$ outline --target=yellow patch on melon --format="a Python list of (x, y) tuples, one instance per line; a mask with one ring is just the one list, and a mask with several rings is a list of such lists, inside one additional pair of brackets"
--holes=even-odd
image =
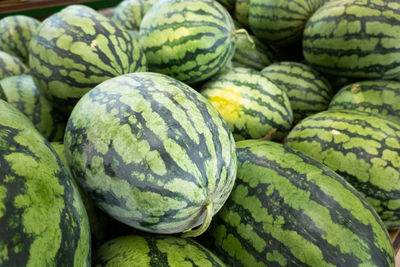
[(224, 120), (229, 121), (234, 121), (238, 119), (242, 113), (242, 98), (240, 92), (236, 91), (233, 89), (224, 89), (218, 92), (220, 93), (209, 98), (210, 101), (213, 105), (218, 111), (220, 113)]

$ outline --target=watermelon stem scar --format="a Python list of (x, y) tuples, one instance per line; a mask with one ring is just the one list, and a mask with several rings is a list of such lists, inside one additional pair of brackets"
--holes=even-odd
[(245, 34), (246, 37), (249, 42), (250, 43), (252, 44), (252, 48), (256, 47), (255, 46), (255, 43), (253, 39), (249, 34), (246, 29), (238, 29), (236, 30), (231, 33), (232, 37), (234, 37), (238, 34)]
[(211, 222), (212, 218), (214, 214), (214, 205), (212, 201), (210, 201), (205, 205), (206, 213), (205, 218), (202, 225), (196, 229), (193, 229), (195, 230), (190, 229), (186, 232), (182, 234), (182, 238), (195, 237), (199, 236), (205, 232), (208, 228)]

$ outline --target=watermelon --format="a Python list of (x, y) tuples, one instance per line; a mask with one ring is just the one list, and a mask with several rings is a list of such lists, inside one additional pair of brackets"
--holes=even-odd
[(146, 12), (150, 9), (152, 5), (153, 5), (160, 0), (124, 0), (115, 8), (112, 20), (122, 26), (124, 29), (129, 30), (139, 31), (141, 22)]
[(29, 64), (34, 77), (34, 81), (40, 91), (58, 108), (68, 114), (82, 95), (100, 83), (110, 78), (127, 73), (146, 70), (146, 60), (140, 49), (137, 41), (128, 33), (120, 28), (112, 21), (89, 7), (78, 5), (71, 5), (47, 18), (39, 27), (35, 35), (31, 38)]
[(10, 76), (19, 75), (29, 74), (30, 72), (29, 68), (22, 63), (18, 58), (8, 54), (8, 53), (1, 51), (0, 52), (0, 80)]
[(232, 189), (236, 173), (236, 163), (235, 144), (231, 132), (215, 108), (197, 92), (185, 84), (166, 75), (144, 72), (123, 75), (104, 82), (87, 93), (76, 105), (68, 121), (64, 139), (65, 151), (68, 164), (72, 173), (84, 190), (97, 206), (114, 218), (126, 224), (143, 231), (158, 233), (180, 233), (202, 225), (186, 235), (199, 235), (207, 228), (212, 217), (221, 207)]
[(250, 0), (236, 0), (234, 14), (235, 19), (242, 25), (247, 28), (249, 28), (249, 14)]
[(249, 35), (250, 39), (253, 40), (254, 44), (251, 43), (246, 35), (241, 34), (236, 36), (236, 47), (234, 55), (232, 59), (233, 66), (237, 67), (241, 67), (252, 68), (256, 70), (261, 70), (267, 66), (273, 63), (276, 59), (271, 49), (258, 40), (255, 36)]
[(64, 131), (67, 119), (66, 117), (55, 110), (51, 104), (39, 91), (33, 81), (32, 77), (28, 75), (19, 75), (17, 76), (13, 76), (0, 80), (0, 87), (4, 91), (7, 101), (16, 108), (18, 109), (31, 120), (34, 125), (43, 136), (50, 141), (58, 141), (63, 139)]
[(0, 100), (0, 223), (0, 266), (90, 266), (90, 233), (87, 215), (75, 183), (68, 174), (51, 146), (34, 127), (27, 117), (5, 101)]
[(218, 267), (226, 266), (214, 254), (198, 243), (192, 240), (169, 236), (145, 235), (131, 235), (117, 238), (109, 241), (101, 246), (94, 255), (93, 266), (98, 267), (107, 266), (129, 267), (134, 266), (169, 267), (185, 266)]
[(237, 142), (238, 171), (235, 186), (225, 205), (215, 217), (206, 236), (210, 249), (214, 249), (216, 255), (229, 266), (247, 266), (251, 267), (264, 266), (394, 266), (394, 257), (389, 236), (382, 222), (374, 210), (356, 190), (340, 176), (323, 165), (299, 152), (280, 144), (261, 140), (248, 140)]
[(366, 197), (379, 214), (388, 229), (400, 228), (400, 124), (364, 112), (347, 110), (329, 110), (308, 117), (294, 127), (287, 138), (287, 145), (294, 149), (301, 151), (324, 164), (341, 175)]
[(205, 80), (223, 69), (227, 62), (231, 60), (235, 49), (234, 32), (235, 31), (234, 24), (230, 15), (219, 3), (213, 0), (206, 0), (202, 1), (192, 0), (169, 0), (159, 2), (150, 9), (143, 18), (140, 29), (140, 43), (145, 53), (148, 63), (149, 70), (155, 72), (162, 73), (189, 84), (193, 84)]
[(251, 0), (248, 13), (248, 18), (250, 27), (254, 34), (263, 42), (280, 46), (289, 46), (301, 42), (302, 33), (308, 20), (314, 12), (329, 0), (294, 0), (290, 1), (272, 0)]
[(280, 88), (286, 92), (289, 98), (291, 106), (293, 110), (294, 122), (295, 123), (308, 116), (327, 109), (333, 95), (332, 89), (328, 81), (316, 71), (310, 67), (302, 63), (281, 61), (268, 66), (261, 71), (264, 76), (276, 84)]
[(233, 68), (214, 77), (202, 86), (200, 92), (204, 96), (214, 105), (228, 125), (236, 141), (246, 139), (253, 139), (264, 138), (277, 141), (282, 140), (289, 131), (291, 127), (293, 117), (289, 100), (285, 92), (260, 74), (260, 72), (251, 69), (241, 68)]
[(356, 110), (378, 114), (387, 118), (388, 119), (397, 120), (400, 124), (400, 82), (387, 80), (375, 80), (371, 81), (363, 81), (351, 84), (342, 88), (333, 98), (328, 108), (332, 110), (343, 109)]
[(0, 20), (0, 50), (19, 58), (21, 61), (27, 64), (28, 62), (28, 50), (30, 41), (32, 36), (40, 24), (40, 23), (37, 19), (26, 16), (20, 15), (16, 15), (12, 16), (8, 16)]
[(341, 77), (350, 77), (370, 79), (388, 79), (396, 77), (400, 74), (400, 43), (400, 32), (398, 28), (400, 24), (400, 2), (380, 0), (369, 1), (363, 0), (340, 0), (329, 2), (314, 13), (307, 23), (303, 37), (303, 53), (306, 60), (319, 71)]

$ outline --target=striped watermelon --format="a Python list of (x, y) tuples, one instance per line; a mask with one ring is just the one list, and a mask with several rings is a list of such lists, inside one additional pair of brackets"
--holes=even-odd
[(94, 88), (80, 100), (74, 109), (68, 121), (64, 141), (66, 157), (72, 173), (87, 194), (93, 199), (97, 206), (119, 221), (141, 230), (158, 233), (177, 233), (185, 231), (202, 224), (200, 228), (186, 234), (198, 235), (207, 228), (212, 216), (220, 209), (233, 187), (236, 171), (235, 143), (229, 129), (213, 106), (197, 92), (183, 83), (165, 75), (154, 73), (134, 73), (120, 76), (105, 82)]
[(31, 76), (27, 75), (19, 75), (17, 76), (13, 76), (0, 80), (0, 87), (4, 91), (7, 101), (16, 108), (20, 110), (23, 114), (27, 116), (42, 135), (47, 139), (51, 141), (58, 141), (63, 139), (66, 122), (68, 118), (64, 116), (55, 110), (50, 103), (38, 90)]
[(301, 153), (280, 144), (258, 140), (237, 141), (238, 172), (235, 186), (225, 205), (216, 216), (211, 225), (207, 236), (217, 256), (229, 266), (341, 266), (345, 267), (354, 266), (394, 266), (394, 256), (389, 237), (382, 222), (373, 209), (350, 184), (331, 170)]
[(4, 101), (0, 100), (0, 222), (0, 266), (90, 266), (90, 231), (86, 212), (75, 184), (62, 165), (51, 146), (33, 126), (29, 120), (19, 111)]
[(366, 197), (381, 217), (388, 229), (400, 227), (400, 125), (372, 114), (357, 111), (331, 110), (312, 115), (300, 122), (290, 133), (287, 139), (287, 145), (293, 148), (303, 152), (324, 164), (341, 175)]
[(125, 31), (119, 28), (115, 23), (88, 7), (79, 5), (72, 5), (44, 20), (31, 40), (29, 64), (33, 74), (36, 85), (55, 106), (69, 113), (81, 96), (98, 84), (110, 78), (126, 73), (146, 70), (146, 60), (139, 47), (138, 43)]
[(305, 59), (319, 71), (338, 76), (364, 78), (392, 78), (400, 74), (400, 41), (400, 32), (398, 28), (400, 24), (400, 2), (396, 1), (376, 0), (372, 1), (362, 0), (340, 0), (328, 3), (318, 10), (309, 20), (304, 31), (303, 42), (303, 51)]
[(304, 64), (295, 62), (277, 62), (263, 69), (262, 74), (277, 85), (280, 88), (286, 92), (289, 98), (291, 106), (293, 110), (294, 122), (296, 123), (302, 119), (310, 115), (327, 109), (333, 95), (332, 89), (328, 81), (316, 71), (310, 67)]
[(165, 74), (189, 84), (199, 82), (208, 78), (220, 71), (231, 59), (233, 55), (235, 47), (233, 32), (235, 31), (232, 19), (227, 11), (217, 2), (213, 0), (206, 0), (202, 1), (194, 0), (169, 0), (162, 1), (152, 7), (146, 14), (142, 21), (140, 29), (140, 43), (145, 53), (148, 63), (149, 70)]
[(249, 28), (249, 14), (250, 0), (236, 0), (234, 14), (235, 19), (242, 25), (247, 28)]
[(281, 46), (289, 46), (297, 43), (301, 41), (302, 34), (307, 21), (316, 10), (329, 0), (294, 0), (290, 1), (274, 0), (251, 0), (248, 13), (249, 26), (257, 37), (264, 42)]
[(124, 0), (115, 8), (112, 20), (121, 25), (124, 29), (128, 30), (132, 30), (139, 31), (141, 22), (145, 14), (153, 5), (160, 0)]
[(214, 254), (198, 243), (190, 239), (184, 239), (176, 237), (166, 236), (145, 235), (141, 236), (137, 235), (130, 235), (117, 238), (109, 241), (101, 246), (96, 252), (94, 256), (93, 265), (97, 267), (105, 266), (132, 267), (130, 266), (170, 267), (189, 266), (214, 267), (220, 267), (225, 266)]
[(0, 52), (0, 80), (10, 76), (19, 75), (29, 74), (30, 71), (29, 71), (28, 67), (23, 64), (17, 57), (12, 56), (5, 52), (1, 51)]
[(254, 45), (251, 43), (246, 35), (236, 35), (236, 47), (234, 55), (232, 59), (233, 66), (238, 67), (242, 67), (251, 68), (257, 70), (261, 70), (276, 60), (275, 56), (273, 55), (272, 50), (261, 42), (253, 35), (249, 35), (252, 40), (254, 41)]
[(15, 15), (6, 17), (0, 20), (0, 50), (17, 57), (24, 63), (28, 63), (28, 50), (30, 41), (32, 36), (35, 32), (40, 23), (37, 19), (21, 15)]
[(388, 119), (397, 120), (400, 124), (400, 82), (396, 81), (378, 80), (372, 81), (364, 81), (348, 85), (341, 89), (333, 98), (329, 106), (330, 110), (345, 109), (356, 110), (378, 114), (384, 116)]
[(214, 77), (202, 86), (200, 93), (204, 96), (214, 105), (228, 125), (236, 140), (264, 138), (277, 141), (282, 140), (289, 131), (291, 126), (293, 117), (289, 100), (285, 92), (280, 89), (274, 84), (263, 76), (257, 71), (251, 69), (241, 68), (233, 68)]

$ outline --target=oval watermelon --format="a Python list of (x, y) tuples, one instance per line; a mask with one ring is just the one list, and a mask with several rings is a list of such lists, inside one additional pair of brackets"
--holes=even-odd
[(53, 103), (55, 107), (69, 114), (73, 107), (82, 95), (100, 83), (110, 78), (127, 73), (146, 70), (146, 60), (136, 40), (127, 32), (119, 27), (112, 21), (89, 7), (78, 5), (72, 5), (51, 16), (41, 23), (36, 33), (31, 39), (29, 64), (36, 84), (41, 92)]
[(198, 266), (205, 267), (221, 267), (226, 266), (214, 254), (198, 243), (192, 240), (169, 236), (143, 235), (141, 236), (135, 235), (131, 235), (117, 238), (109, 241), (101, 246), (94, 255), (93, 266), (97, 267), (116, 266), (121, 267), (144, 266), (157, 267), (161, 266), (166, 267), (176, 267), (181, 266), (194, 267)]
[(397, 77), (400, 73), (400, 41), (400, 32), (398, 28), (400, 24), (400, 2), (394, 1), (376, 0), (372, 1), (352, 0), (341, 0), (337, 1), (331, 1), (318, 9), (308, 21), (303, 33), (303, 53), (305, 58), (313, 67), (319, 71), (341, 77), (350, 77), (370, 79), (387, 79)]
[(90, 233), (87, 215), (75, 183), (68, 174), (51, 146), (22, 113), (4, 101), (0, 100), (0, 232), (0, 266), (74, 266), (78, 267), (90, 266)]
[(341, 266), (345, 267), (352, 266), (394, 266), (394, 256), (389, 237), (382, 222), (374, 210), (354, 188), (341, 177), (323, 165), (299, 152), (277, 143), (258, 140), (237, 141), (238, 172), (235, 186), (227, 202), (214, 219), (206, 237), (211, 242), (210, 247), (228, 266)]
[(211, 218), (221, 207), (232, 189), (236, 173), (236, 160), (234, 140), (228, 127), (213, 106), (198, 93), (188, 86), (168, 76), (154, 73), (136, 73), (116, 77), (99, 85), (83, 97), (74, 109), (67, 124), (64, 141), (66, 157), (71, 171), (82, 187), (100, 208), (119, 221), (141, 230), (159, 233), (179, 233), (203, 224), (199, 229), (200, 234), (207, 227)]

